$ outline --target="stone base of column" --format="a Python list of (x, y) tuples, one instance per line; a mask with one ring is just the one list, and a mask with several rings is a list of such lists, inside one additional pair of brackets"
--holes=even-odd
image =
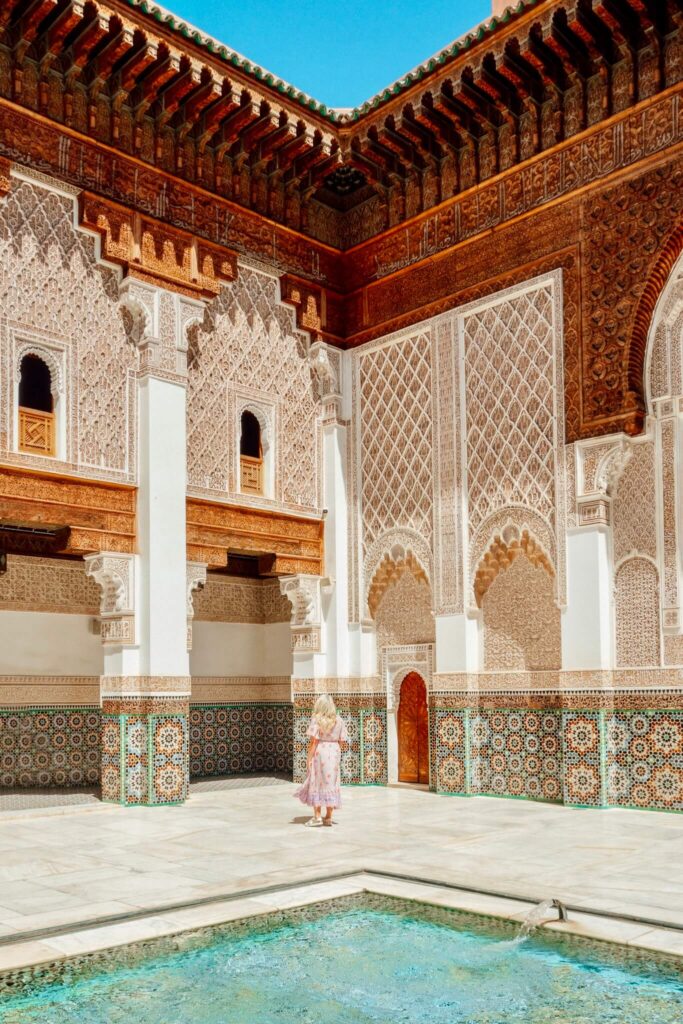
[(102, 800), (127, 805), (171, 805), (183, 803), (188, 796), (189, 782), (188, 729), (189, 696), (149, 696), (108, 697), (102, 699), (102, 747), (101, 788)]

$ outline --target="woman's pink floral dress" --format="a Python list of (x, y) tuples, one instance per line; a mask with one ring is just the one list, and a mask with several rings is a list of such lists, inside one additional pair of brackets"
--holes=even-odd
[(347, 728), (338, 715), (333, 729), (329, 732), (321, 733), (315, 719), (311, 720), (306, 735), (319, 741), (313, 756), (311, 766), (304, 784), (293, 794), (303, 803), (312, 807), (323, 806), (329, 809), (341, 807), (340, 776), (341, 742), (348, 742)]

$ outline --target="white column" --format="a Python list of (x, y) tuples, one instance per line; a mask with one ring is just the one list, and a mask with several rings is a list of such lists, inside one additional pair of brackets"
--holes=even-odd
[(440, 673), (473, 672), (479, 671), (481, 664), (481, 632), (479, 616), (461, 613), (435, 616), (435, 672)]
[(138, 534), (141, 567), (140, 642), (142, 673), (149, 676), (189, 674), (187, 643), (186, 553), (185, 549), (186, 521), (185, 509), (186, 491), (185, 385), (146, 376), (141, 379), (138, 394), (139, 440)]
[(139, 674), (149, 677), (189, 676), (189, 657), (187, 645), (186, 477), (186, 330), (188, 323), (203, 313), (202, 304), (128, 277), (121, 287), (122, 303), (133, 316), (140, 357), (138, 376), (138, 492), (137, 525), (139, 555), (138, 564), (136, 642), (139, 653)]
[(563, 670), (608, 669), (613, 666), (613, 652), (611, 618), (611, 579), (609, 549), (609, 535), (607, 526), (580, 527), (567, 533), (567, 607), (563, 610), (561, 623), (562, 643), (562, 666)]

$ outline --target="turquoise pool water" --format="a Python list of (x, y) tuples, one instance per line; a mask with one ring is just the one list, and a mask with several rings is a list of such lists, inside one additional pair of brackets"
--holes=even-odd
[(19, 997), (6, 997), (0, 1008), (1, 1024), (255, 1024), (402, 1024), (635, 1024), (679, 1024), (683, 1019), (683, 977), (653, 969), (653, 974), (625, 968), (531, 941), (519, 944), (474, 930), (460, 930), (383, 910), (357, 909), (241, 937), (216, 937), (210, 945), (90, 977), (43, 988)]

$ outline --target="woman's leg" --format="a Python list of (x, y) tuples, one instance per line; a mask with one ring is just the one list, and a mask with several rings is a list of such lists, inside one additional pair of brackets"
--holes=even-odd
[(327, 806), (326, 813), (323, 820), (331, 824), (333, 815), (333, 808)]
[(321, 806), (315, 806), (314, 809), (314, 815), (316, 818), (320, 818), (321, 814)]

